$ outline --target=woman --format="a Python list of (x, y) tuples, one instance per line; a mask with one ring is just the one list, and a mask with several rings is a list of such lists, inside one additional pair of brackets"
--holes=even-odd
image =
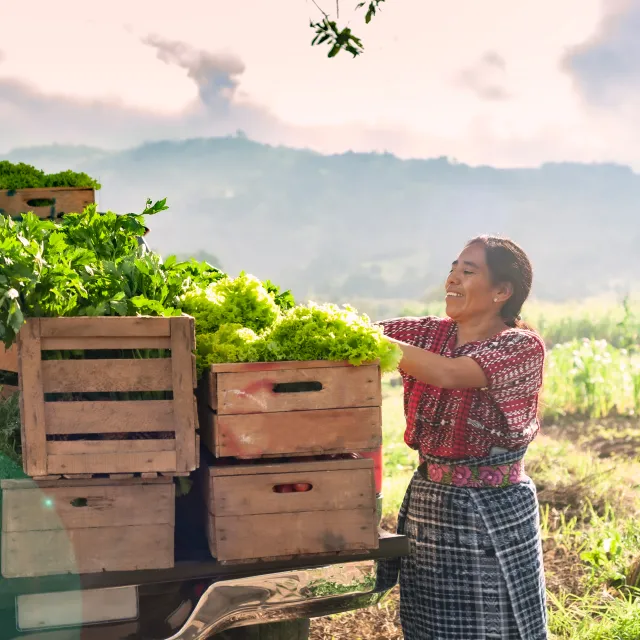
[(410, 539), (411, 555), (400, 562), (401, 618), (405, 640), (542, 640), (547, 638), (545, 591), (536, 489), (524, 472), (523, 455), (539, 430), (538, 399), (542, 383), (545, 350), (543, 340), (520, 322), (519, 314), (532, 286), (532, 268), (525, 252), (510, 240), (483, 235), (470, 241), (454, 263), (446, 281), (446, 317), (401, 318), (382, 322), (385, 334), (403, 349), (400, 367), (404, 383), (407, 446), (419, 451), (420, 465), (410, 484), (400, 512), (398, 530)]

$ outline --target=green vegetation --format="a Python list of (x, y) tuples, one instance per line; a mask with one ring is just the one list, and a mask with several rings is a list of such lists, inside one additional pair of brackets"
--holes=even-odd
[[(361, 39), (354, 35), (350, 27), (339, 27), (337, 22), (339, 18), (340, 4), (339, 0), (336, 1), (336, 21), (332, 18), (325, 11), (321, 9), (319, 3), (313, 2), (323, 15), (322, 20), (315, 22), (311, 21), (310, 26), (314, 31), (315, 35), (312, 41), (312, 46), (326, 45), (330, 48), (326, 57), (333, 58), (343, 50), (355, 57), (363, 53), (364, 49)], [(366, 8), (364, 20), (367, 25), (378, 12), (385, 0), (370, 0), (356, 3), (356, 11)]]
[(242, 273), (236, 278), (224, 277), (204, 288), (198, 288), (186, 294), (181, 303), (181, 308), (196, 319), (197, 347), (197, 366), (199, 373), (213, 363), (305, 360), (347, 360), (356, 366), (369, 361), (380, 360), (383, 371), (394, 371), (401, 357), (400, 349), (385, 339), (381, 328), (372, 325), (368, 317), (347, 306), (343, 308), (331, 304), (319, 305), (312, 303), (296, 306), (289, 291), (282, 293), (271, 283), (263, 283), (253, 276)]
[(13, 190), (31, 188), (74, 187), (84, 187), (98, 190), (102, 187), (98, 182), (83, 172), (76, 172), (68, 170), (52, 174), (48, 174), (30, 165), (23, 163), (14, 164), (5, 160), (0, 160), (0, 190)]
[(218, 270), (207, 264), (193, 261), (181, 263), (172, 257), (163, 262), (158, 254), (142, 250), (137, 239), (145, 232), (144, 217), (168, 209), (164, 200), (153, 203), (149, 200), (143, 214), (98, 213), (95, 205), (90, 205), (83, 213), (66, 215), (61, 225), (27, 214), (18, 222), (0, 216), (0, 338), (8, 348), (27, 317), (121, 315), (180, 315), (179, 305), (181, 296), (193, 286), (205, 286), (223, 276)]
[(19, 399), (17, 392), (8, 398), (0, 399), (0, 478), (14, 478), (23, 477), (21, 451), (21, 429)]

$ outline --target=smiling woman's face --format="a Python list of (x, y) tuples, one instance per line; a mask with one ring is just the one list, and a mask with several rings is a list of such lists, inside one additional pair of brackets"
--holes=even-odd
[(475, 243), (466, 247), (452, 264), (452, 269), (446, 280), (446, 314), (456, 322), (468, 320), (475, 317), (488, 317), (498, 314), (500, 309), (510, 294), (510, 287), (502, 285), (494, 285), (486, 261), (485, 247), (480, 243)]

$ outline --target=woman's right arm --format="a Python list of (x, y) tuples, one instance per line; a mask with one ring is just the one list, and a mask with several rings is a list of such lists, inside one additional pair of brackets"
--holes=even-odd
[(424, 340), (425, 331), (428, 331), (430, 317), (400, 317), (377, 322), (374, 324), (381, 326), (386, 336), (404, 343), (419, 346)]

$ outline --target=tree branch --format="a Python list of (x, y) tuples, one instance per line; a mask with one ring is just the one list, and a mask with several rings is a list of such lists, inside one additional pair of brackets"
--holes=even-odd
[[(323, 16), (323, 20), (318, 22), (310, 21), (310, 27), (314, 29), (315, 35), (312, 41), (312, 46), (327, 44), (330, 48), (328, 57), (335, 57), (340, 51), (344, 50), (356, 57), (364, 51), (362, 41), (354, 35), (348, 26), (340, 29), (335, 21), (330, 19), (329, 15), (319, 6), (316, 0), (311, 0)], [(376, 15), (385, 0), (360, 1), (356, 7), (356, 11), (366, 6), (365, 23), (369, 24), (372, 18)], [(336, 0), (336, 19), (339, 20), (339, 0)]]

